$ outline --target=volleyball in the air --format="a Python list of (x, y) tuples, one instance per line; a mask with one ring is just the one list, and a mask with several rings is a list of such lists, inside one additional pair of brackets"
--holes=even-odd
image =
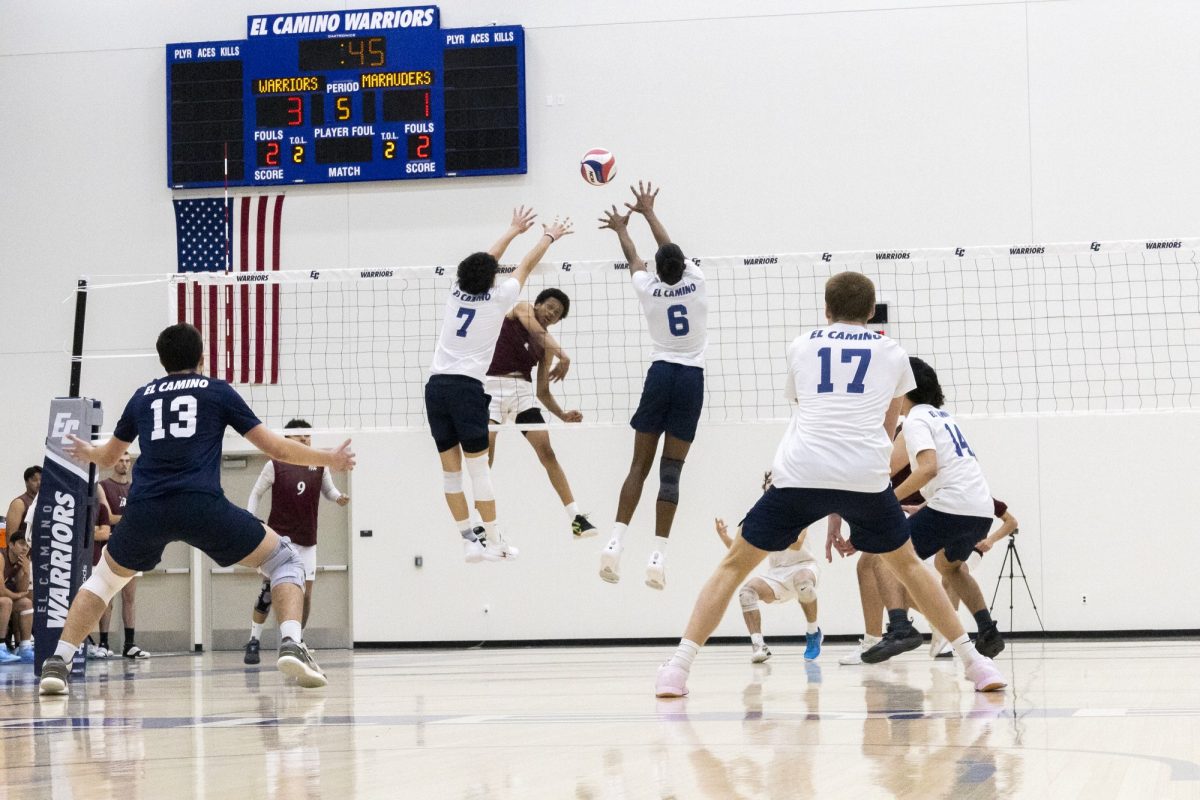
[(598, 186), (605, 185), (616, 176), (617, 170), (614, 156), (608, 150), (600, 148), (594, 148), (587, 151), (583, 156), (580, 163), (580, 168), (583, 178), (590, 184)]

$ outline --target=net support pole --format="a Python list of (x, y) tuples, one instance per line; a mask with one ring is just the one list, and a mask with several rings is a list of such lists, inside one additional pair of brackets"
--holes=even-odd
[(75, 398), (80, 396), (82, 357), (88, 281), (82, 278), (77, 283), (74, 328), (68, 397)]

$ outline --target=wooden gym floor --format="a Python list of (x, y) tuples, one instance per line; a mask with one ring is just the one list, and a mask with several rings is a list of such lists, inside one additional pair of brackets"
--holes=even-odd
[(326, 651), (317, 656), (331, 678), (327, 689), (306, 691), (288, 683), (268, 659), (263, 668), (243, 667), (240, 652), (157, 657), (147, 662), (93, 662), (68, 699), (38, 699), (29, 665), (0, 666), (4, 700), (0, 713), (0, 795), (9, 798), (408, 798), (625, 800), (635, 798), (1045, 798), (1200, 798), (1200, 641), (1015, 642), (997, 659), (1013, 683), (1003, 695), (976, 695), (951, 660), (930, 661), (924, 648), (877, 666), (838, 666), (849, 645), (827, 645), (818, 662), (805, 663), (798, 646), (779, 646), (765, 665), (751, 665), (749, 645), (703, 649), (692, 672), (691, 698), (661, 702), (652, 696), (654, 672), (671, 647), (423, 651)]

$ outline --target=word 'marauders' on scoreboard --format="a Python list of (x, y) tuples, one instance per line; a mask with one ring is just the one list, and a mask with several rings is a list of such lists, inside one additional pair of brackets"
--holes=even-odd
[(523, 28), (517, 25), (441, 30), (436, 5), (399, 8), (250, 16), (246, 40), (166, 44), (168, 128), (168, 184), (173, 188), (244, 186), (526, 173)]

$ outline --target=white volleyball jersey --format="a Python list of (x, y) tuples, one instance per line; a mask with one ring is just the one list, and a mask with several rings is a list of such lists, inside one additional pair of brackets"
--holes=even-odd
[(704, 273), (690, 261), (688, 262), (680, 282), (668, 286), (648, 270), (635, 272), (631, 278), (642, 307), (653, 344), (651, 361), (662, 361), (703, 368), (707, 337), (707, 314), (708, 306)]
[(938, 474), (920, 490), (929, 507), (945, 513), (981, 517), (993, 517), (994, 506), (990, 490), (976, 456), (950, 413), (923, 403), (913, 407), (907, 416), (903, 429), (910, 467), (916, 469), (916, 455), (923, 450), (933, 450), (936, 455)]
[(784, 389), (785, 398), (796, 403), (788, 428), (776, 452), (772, 475), (776, 487), (818, 488), (877, 493), (890, 486), (889, 462), (892, 444), (882, 424), (891, 401), (916, 387), (907, 353), (893, 340), (858, 325), (836, 323), (798, 336), (787, 348), (788, 372)]
[(492, 360), (497, 340), (505, 317), (517, 300), (521, 287), (516, 278), (508, 277), (481, 295), (471, 295), (463, 292), (456, 283), (452, 288), (447, 302), (441, 330), (430, 371), (432, 375), (447, 374), (463, 375), (483, 381)]

